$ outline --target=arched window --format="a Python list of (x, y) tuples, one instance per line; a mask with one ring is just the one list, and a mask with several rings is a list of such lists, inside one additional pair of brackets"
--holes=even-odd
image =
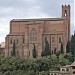
[(12, 44), (12, 39), (10, 39), (10, 44)]
[(18, 38), (17, 40), (17, 45), (18, 43)]
[(67, 11), (65, 10), (64, 16), (67, 16)]
[(37, 30), (36, 32), (35, 28), (32, 28), (31, 32), (30, 33), (30, 41), (36, 41), (37, 39)]
[(23, 39), (23, 45), (25, 42), (24, 37)]
[(30, 55), (30, 50), (29, 52), (29, 57)]
[(73, 74), (75, 74), (75, 71), (73, 71)]
[(66, 71), (69, 71), (69, 68), (67, 68)]
[(59, 43), (61, 43), (61, 37), (59, 37)]

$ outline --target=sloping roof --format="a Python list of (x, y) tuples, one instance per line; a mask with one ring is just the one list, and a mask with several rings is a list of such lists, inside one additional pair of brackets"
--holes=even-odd
[(71, 66), (69, 65), (65, 65), (67, 66), (62, 66), (62, 68), (69, 68)]
[(0, 45), (1, 48), (4, 48), (5, 46), (5, 42), (2, 42)]
[(75, 66), (75, 61), (70, 65), (71, 66)]
[(24, 35), (24, 33), (19, 33), (15, 32), (17, 33), (10, 33), (6, 36), (13, 36), (14, 35), (15, 36)]
[(12, 19), (11, 22), (14, 21), (23, 21), (27, 22), (34, 21), (47, 21), (45, 20), (57, 21), (65, 20), (65, 18), (39, 18), (35, 19)]

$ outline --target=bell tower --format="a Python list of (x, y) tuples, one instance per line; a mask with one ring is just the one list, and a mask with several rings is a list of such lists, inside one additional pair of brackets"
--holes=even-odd
[(62, 5), (62, 18), (64, 18), (68, 20), (68, 39), (70, 39), (70, 5)]

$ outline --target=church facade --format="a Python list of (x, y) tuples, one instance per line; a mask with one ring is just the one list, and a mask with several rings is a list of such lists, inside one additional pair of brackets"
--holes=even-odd
[(14, 19), (10, 21), (10, 31), (8, 35), (6, 36), (5, 41), (5, 56), (7, 57), (12, 55), (13, 45), (14, 40), (15, 42), (16, 57), (17, 56), (18, 56), (22, 58), (33, 58), (33, 52), (34, 44), (37, 52), (37, 57), (41, 57), (41, 53), (44, 51), (45, 45), (45, 38), (47, 39), (52, 53), (55, 51), (53, 50), (60, 51), (61, 46), (61, 42), (62, 42), (64, 50), (64, 53), (66, 53), (66, 46), (67, 42), (70, 38), (70, 5), (62, 5), (62, 17), (60, 18), (49, 18), (33, 19)]

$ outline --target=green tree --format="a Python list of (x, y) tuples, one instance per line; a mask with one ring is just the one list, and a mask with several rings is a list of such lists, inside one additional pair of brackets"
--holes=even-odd
[(51, 56), (51, 52), (49, 44), (47, 38), (45, 38), (45, 50), (44, 51), (46, 56), (49, 55)]
[(44, 56), (46, 56), (45, 49), (41, 54), (42, 58)]
[(69, 51), (73, 54), (71, 55), (74, 55), (74, 36), (72, 34), (71, 41), (71, 51)]
[(75, 61), (75, 33), (73, 36), (72, 34), (71, 41), (71, 51), (70, 51), (72, 54)]
[(56, 47), (54, 50), (54, 54), (56, 54)]
[(69, 53), (70, 52), (71, 44), (70, 46), (71, 42), (69, 41), (68, 40), (66, 47), (66, 53)]
[(71, 52), (68, 53), (63, 57), (69, 60), (69, 62), (73, 62), (74, 60), (73, 56)]
[(37, 57), (37, 53), (36, 48), (34, 43), (33, 54), (33, 58), (36, 58)]
[(59, 50), (56, 54), (58, 61), (59, 64), (59, 60), (60, 52)]
[(12, 56), (16, 56), (16, 50), (15, 41), (14, 39), (13, 46)]
[(64, 52), (63, 48), (63, 44), (61, 42), (61, 48), (60, 53), (63, 54)]
[[(64, 58), (64, 54), (60, 54), (60, 56), (58, 52), (57, 57), (54, 53), (51, 57), (51, 59), (50, 59), (46, 57), (38, 59), (30, 59), (32, 60), (28, 59), (22, 59), (15, 57), (10, 57), (6, 58), (1, 56), (0, 59), (0, 73), (3, 73), (0, 75), (45, 75), (43, 74), (48, 75), (49, 71), (52, 70), (59, 70), (61, 66), (63, 66), (71, 64), (71, 62), (70, 64), (68, 58)], [(71, 55), (68, 55), (68, 57), (71, 57)], [(58, 64), (58, 59), (56, 58), (59, 58), (59, 62)]]

